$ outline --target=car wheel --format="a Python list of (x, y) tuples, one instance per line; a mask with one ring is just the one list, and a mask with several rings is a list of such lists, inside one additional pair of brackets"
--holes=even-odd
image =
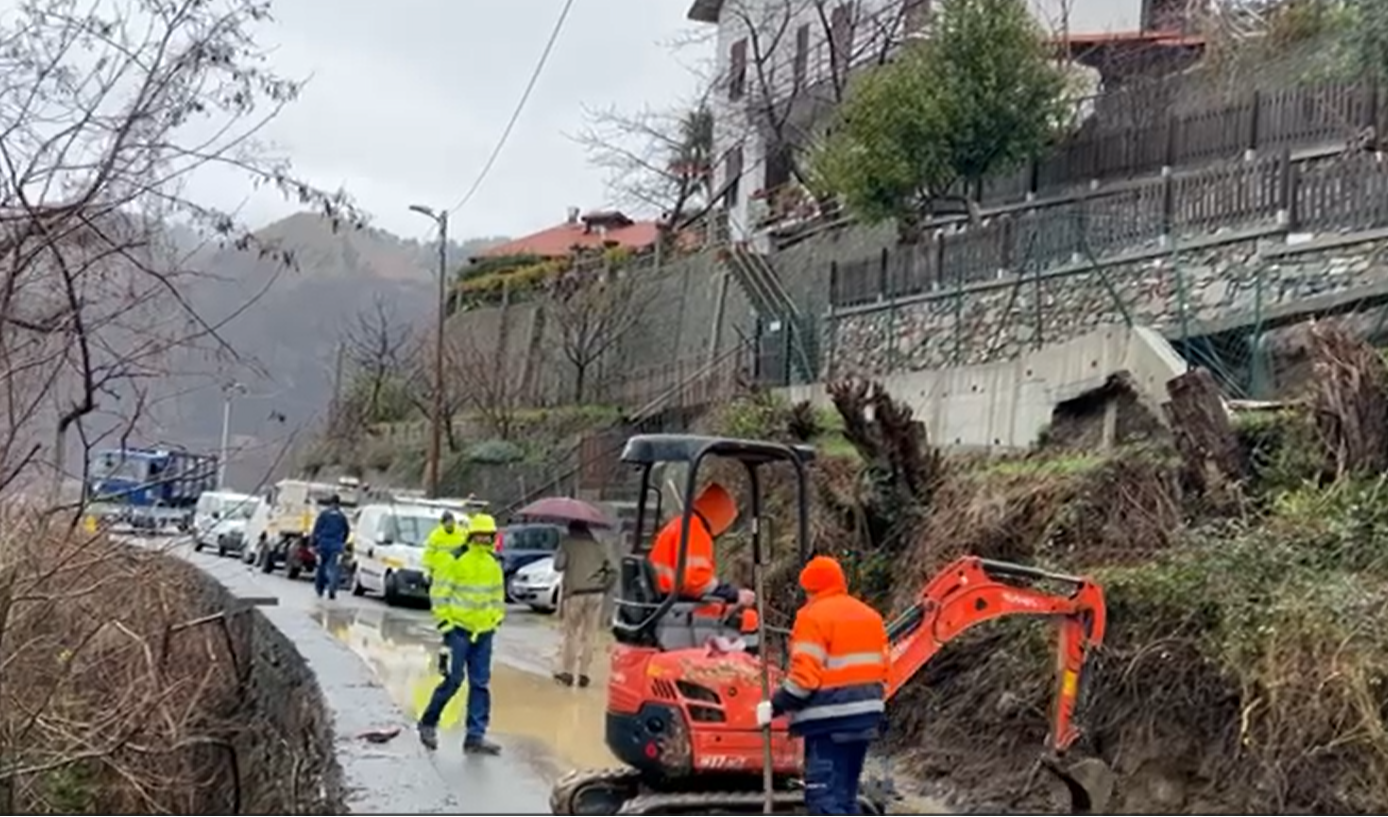
[(226, 542), (224, 537), (218, 537), (217, 554), (220, 557), (225, 557), (227, 554), (227, 549)]
[(203, 543), (198, 537), (194, 537), (193, 548), (195, 552), (201, 552), (203, 548)]
[(259, 567), (262, 573), (269, 574), (273, 572), (274, 566), (274, 557), (271, 549), (266, 542), (262, 542), (258, 550)]
[(383, 590), (382, 597), (386, 604), (390, 606), (397, 606), (399, 601), (399, 596), (396, 584), (397, 584), (395, 573), (387, 572), (383, 581)]
[(351, 583), (351, 594), (356, 597), (363, 597), (366, 593), (366, 588), (361, 584), (359, 575), (356, 575), (355, 570)]

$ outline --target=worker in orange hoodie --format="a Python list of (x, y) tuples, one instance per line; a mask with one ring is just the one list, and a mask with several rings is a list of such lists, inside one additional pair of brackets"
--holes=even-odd
[(656, 575), (658, 589), (665, 594), (677, 593), (682, 598), (695, 601), (715, 596), (729, 605), (750, 606), (756, 598), (752, 592), (723, 582), (718, 578), (715, 559), (714, 538), (726, 532), (736, 520), (738, 513), (737, 505), (728, 490), (718, 483), (710, 483), (697, 497), (692, 507), (684, 572), (677, 589), (676, 584), (682, 516), (676, 515), (660, 530), (648, 557)]
[(797, 613), (791, 636), (789, 672), (771, 700), (757, 704), (757, 725), (766, 727), (776, 715), (788, 714), (791, 734), (804, 738), (805, 803), (809, 814), (858, 814), (859, 781), (871, 741), (879, 735), (884, 721), (890, 645), (885, 623), (877, 611), (849, 594), (842, 566), (833, 557), (816, 556), (805, 565), (798, 579), (809, 599)]

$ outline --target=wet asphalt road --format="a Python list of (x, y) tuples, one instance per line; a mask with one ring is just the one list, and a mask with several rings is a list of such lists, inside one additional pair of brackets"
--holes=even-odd
[[(550, 678), (550, 664), (559, 638), (555, 618), (513, 605), (498, 637), (493, 665), (490, 737), (504, 747), (501, 757), (466, 757), (461, 753), (462, 723), (449, 723), (448, 711), (440, 735), (440, 750), (433, 756), (445, 779), (456, 785), (462, 802), (489, 801), (488, 813), (547, 813), (550, 783), (572, 768), (616, 765), (603, 744), (605, 655), (595, 657), (595, 685), (584, 690), (559, 687)], [(180, 555), (217, 572), (236, 571), (252, 575), (267, 596), (276, 596), (280, 607), (300, 610), (364, 660), (401, 710), (398, 725), (405, 731), (395, 740), (416, 740), (412, 726), (438, 679), (435, 664), (439, 640), (428, 610), (391, 607), (375, 597), (354, 597), (345, 591), (332, 601), (317, 599), (309, 579), (290, 581), (280, 572), (264, 575), (233, 558), (193, 552), (187, 544), (169, 543)], [(465, 694), (461, 693), (453, 707), (460, 711)]]

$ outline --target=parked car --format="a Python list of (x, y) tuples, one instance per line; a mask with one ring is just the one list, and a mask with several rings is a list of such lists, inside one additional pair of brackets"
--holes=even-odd
[(562, 574), (555, 570), (552, 555), (530, 563), (518, 569), (510, 583), (510, 592), (515, 602), (529, 605), (535, 612), (550, 613), (557, 611), (562, 593)]
[(246, 532), (249, 521), (259, 503), (258, 498), (250, 497), (247, 501), (231, 506), (223, 513), (223, 517), (213, 528), (212, 533), (217, 555), (224, 557), (230, 554), (239, 556), (246, 548)]
[[(352, 587), (353, 595), (361, 596), (368, 592), (379, 594), (388, 604), (393, 605), (406, 598), (421, 601), (428, 601), (428, 584), (421, 563), (426, 541), (431, 531), (440, 524), (440, 512), (437, 507), (412, 504), (381, 503), (365, 505), (360, 511), (354, 528), (357, 568)], [(467, 525), (465, 516), (460, 524)]]
[(198, 497), (193, 514), (192, 534), (195, 551), (200, 551), (205, 547), (217, 547), (218, 555), (223, 557), (229, 552), (240, 552), (244, 539), (245, 527), (259, 500), (254, 496), (230, 491), (206, 491)]
[(551, 559), (557, 550), (564, 530), (558, 525), (543, 523), (521, 523), (506, 526), (500, 529), (496, 544), (497, 557), (501, 560), (506, 583), (506, 600), (515, 601), (510, 588), (512, 579), (522, 567), (547, 558)]

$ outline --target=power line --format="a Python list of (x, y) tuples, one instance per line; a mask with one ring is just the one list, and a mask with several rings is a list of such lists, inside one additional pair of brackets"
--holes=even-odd
[(502, 134), (483, 167), (471, 186), (458, 202), (449, 210), (450, 214), (456, 212), (466, 204), (476, 193), (492, 168), (509, 138), (540, 77), (574, 3), (574, 0), (565, 0), (548, 40), (523, 92)]

